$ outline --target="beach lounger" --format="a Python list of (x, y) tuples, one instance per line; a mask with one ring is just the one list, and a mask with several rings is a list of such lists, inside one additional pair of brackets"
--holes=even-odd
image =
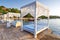
[(21, 22), (19, 21), (13, 21), (12, 24), (13, 26), (17, 27), (21, 26)]

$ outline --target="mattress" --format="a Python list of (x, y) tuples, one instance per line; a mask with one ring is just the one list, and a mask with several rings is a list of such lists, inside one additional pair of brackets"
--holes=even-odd
[[(31, 24), (27, 25), (23, 25), (23, 30), (30, 32), (34, 34), (35, 30), (34, 28), (34, 24)], [(48, 26), (43, 24), (43, 25), (38, 24), (37, 27), (37, 32), (46, 27)]]
[(13, 26), (16, 26), (16, 23), (21, 21), (17, 20), (16, 20), (11, 22)]

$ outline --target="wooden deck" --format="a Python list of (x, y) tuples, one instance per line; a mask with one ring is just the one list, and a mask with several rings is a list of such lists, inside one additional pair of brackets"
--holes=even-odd
[[(44, 39), (44, 36), (45, 34), (42, 33), (38, 34), (38, 38), (36, 39), (34, 38), (32, 34), (25, 31), (21, 32), (20, 28), (18, 28), (11, 26), (11, 28), (6, 28), (6, 24), (0, 24), (0, 40), (40, 40)], [(48, 33), (52, 31), (49, 30), (44, 32), (47, 33), (48, 31)], [(46, 35), (45, 37), (45, 39), (47, 39)], [(59, 38), (59, 40), (60, 40), (60, 39)]]
[(13, 26), (10, 28), (6, 28), (6, 24), (0, 24), (0, 40), (35, 40), (33, 37), (33, 35), (28, 33), (28, 32), (23, 31), (22, 33), (20, 29), (20, 28), (13, 27)]

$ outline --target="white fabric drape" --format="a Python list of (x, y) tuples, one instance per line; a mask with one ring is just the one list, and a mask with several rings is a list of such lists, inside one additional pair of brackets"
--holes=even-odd
[(36, 5), (32, 6), (21, 9), (21, 16), (23, 17), (27, 15), (29, 12), (31, 15), (31, 16), (35, 17), (35, 6)]
[[(32, 6), (32, 4), (28, 6), (26, 6), (26, 7), (21, 9), (21, 16), (23, 17), (27, 15), (29, 12), (33, 17), (37, 17), (38, 18), (40, 16), (44, 15), (45, 16), (49, 16), (47, 15), (48, 13), (48, 9), (44, 6), (38, 2), (37, 2), (35, 6), (35, 2)], [(36, 15), (35, 16), (35, 14), (36, 14)]]
[(28, 14), (28, 11), (25, 9), (21, 9), (21, 17), (23, 17)]

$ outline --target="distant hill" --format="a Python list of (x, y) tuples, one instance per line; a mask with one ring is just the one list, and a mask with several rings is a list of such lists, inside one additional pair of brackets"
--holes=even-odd
[(21, 11), (16, 8), (7, 8), (3, 6), (0, 6), (0, 13), (5, 14), (8, 12), (19, 13), (21, 13)]
[(57, 19), (55, 18), (60, 18), (60, 16), (51, 16), (50, 14), (50, 19), (54, 19), (52, 18)]
[[(49, 18), (52, 19), (60, 18), (60, 16), (51, 16), (50, 14)], [(34, 18), (29, 14), (25, 15), (27, 16), (23, 16), (26, 18)], [(46, 19), (47, 19), (47, 17), (43, 15), (37, 18)]]
[[(17, 13), (21, 13), (21, 10), (19, 10), (16, 8), (7, 8), (4, 6), (0, 6), (0, 14), (5, 14), (9, 12)], [(56, 18), (60, 18), (60, 16), (51, 16), (50, 14), (50, 19)], [(30, 17), (34, 18), (29, 14), (25, 16), (24, 17), (28, 18), (26, 17), (30, 18)], [(43, 19), (48, 17), (45, 16), (41, 16), (38, 18), (42, 18)]]

